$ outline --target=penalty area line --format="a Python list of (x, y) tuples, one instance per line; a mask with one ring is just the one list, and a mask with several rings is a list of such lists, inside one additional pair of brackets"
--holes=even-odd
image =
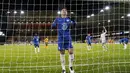
[[(61, 65), (55, 65), (51, 66), (8, 66), (0, 67), (2, 69), (6, 68), (4, 69), (8, 68), (6, 69), (11, 68), (48, 68), (52, 67), (50, 68), (57, 67), (61, 67)], [(99, 63), (87, 64), (74, 64), (74, 67), (81, 66), (85, 66), (98, 65), (103, 65), (116, 64), (130, 64), (130, 62), (113, 62), (109, 63)], [(68, 66), (67, 64), (66, 66)]]

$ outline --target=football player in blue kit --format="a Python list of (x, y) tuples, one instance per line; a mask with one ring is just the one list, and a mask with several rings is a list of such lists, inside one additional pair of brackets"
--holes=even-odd
[(92, 46), (91, 48), (92, 39), (92, 35), (91, 37), (89, 33), (86, 37), (86, 41), (88, 45), (88, 50), (91, 50)]
[(62, 73), (66, 73), (65, 64), (65, 50), (68, 50), (69, 56), (69, 67), (70, 73), (74, 73), (73, 67), (71, 66), (73, 66), (74, 54), (73, 49), (74, 51), (72, 44), (72, 40), (70, 31), (70, 27), (75, 25), (76, 24), (74, 20), (72, 21), (68, 16), (67, 18), (68, 11), (67, 13), (67, 9), (63, 8), (61, 11), (61, 16), (55, 19), (52, 25), (52, 28), (57, 27), (58, 35), (58, 49), (60, 52), (60, 57), (62, 69)]
[(33, 39), (33, 43), (35, 48), (35, 53), (37, 53), (37, 48), (39, 53), (40, 52), (39, 43), (40, 45), (40, 40), (38, 35), (36, 33)]
[(120, 43), (124, 45), (124, 49), (127, 49), (127, 45), (129, 41), (129, 39), (127, 38), (122, 38), (121, 40), (120, 38)]

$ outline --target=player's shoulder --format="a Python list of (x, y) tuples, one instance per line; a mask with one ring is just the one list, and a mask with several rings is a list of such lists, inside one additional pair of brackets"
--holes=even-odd
[(33, 37), (36, 38), (36, 36)]
[(126, 38), (124, 39), (128, 40), (130, 39)]
[(70, 17), (66, 17), (66, 20), (71, 21), (71, 18)]
[(57, 17), (56, 16), (55, 21), (57, 21), (57, 22), (62, 20), (61, 17)]
[(60, 18), (59, 16), (55, 18), (56, 20), (61, 19), (61, 16)]

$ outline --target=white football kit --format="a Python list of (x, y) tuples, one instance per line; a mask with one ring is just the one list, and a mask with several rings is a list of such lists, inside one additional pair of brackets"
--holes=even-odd
[(104, 44), (106, 43), (106, 32), (105, 32), (101, 34), (101, 39), (100, 37), (102, 44)]

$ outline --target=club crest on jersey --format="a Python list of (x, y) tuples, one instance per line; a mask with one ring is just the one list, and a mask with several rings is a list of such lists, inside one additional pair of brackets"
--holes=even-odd
[(65, 23), (62, 24), (62, 29), (65, 30), (68, 28), (67, 24)]

